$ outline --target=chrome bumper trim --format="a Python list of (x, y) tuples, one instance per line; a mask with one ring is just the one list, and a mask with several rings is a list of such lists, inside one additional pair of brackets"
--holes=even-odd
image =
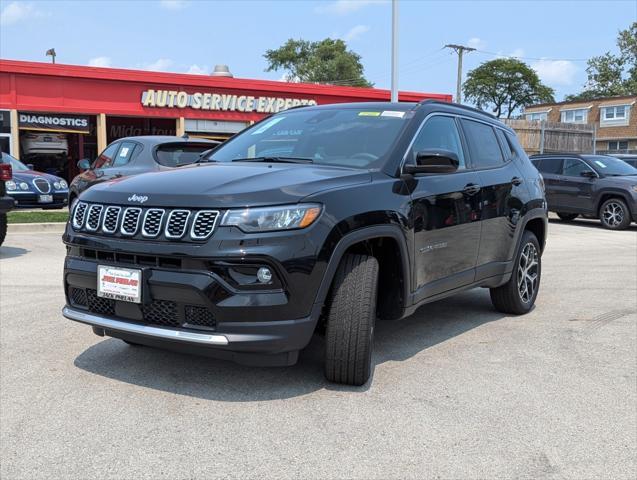
[(93, 326), (146, 336), (184, 342), (205, 344), (212, 345), (228, 345), (228, 339), (222, 335), (214, 335), (190, 332), (168, 328), (164, 328), (141, 325), (110, 319), (89, 313), (73, 309), (68, 307), (64, 307), (62, 313), (66, 318)]

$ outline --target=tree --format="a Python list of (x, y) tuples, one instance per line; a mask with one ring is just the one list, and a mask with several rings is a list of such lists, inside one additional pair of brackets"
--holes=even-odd
[(602, 55), (593, 57), (588, 60), (586, 70), (588, 78), (583, 91), (578, 94), (566, 96), (566, 100), (588, 100), (594, 98), (624, 95), (637, 95), (637, 21), (628, 28), (619, 32), (617, 40), (619, 51), (618, 55), (607, 52)]
[(466, 99), (473, 101), (478, 108), (490, 107), (498, 118), (506, 113), (506, 118), (511, 118), (512, 114), (520, 108), (537, 103), (554, 102), (554, 90), (542, 84), (536, 72), (522, 61), (511, 58), (503, 58), (486, 62), (468, 73), (467, 78), (463, 85), (463, 91)]
[(327, 38), (320, 41), (314, 42), (290, 39), (278, 49), (272, 50), (267, 50), (264, 56), (268, 62), (267, 71), (286, 70), (286, 81), (295, 81), (368, 87), (373, 85), (362, 76), (364, 69), (359, 55), (349, 49), (343, 40)]

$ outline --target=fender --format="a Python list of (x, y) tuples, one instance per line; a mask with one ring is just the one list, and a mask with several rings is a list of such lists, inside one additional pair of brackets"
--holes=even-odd
[(383, 237), (389, 237), (395, 240), (399, 246), (404, 277), (404, 298), (407, 300), (411, 291), (411, 268), (406, 239), (404, 233), (398, 225), (376, 225), (355, 230), (341, 238), (334, 249), (325, 272), (315, 299), (315, 306), (322, 306), (325, 301), (337, 269), (343, 256), (349, 247), (362, 241)]
[(543, 219), (544, 227), (544, 237), (542, 241), (540, 247), (543, 252), (545, 247), (548, 234), (548, 215), (546, 209), (538, 207), (537, 208), (533, 208), (526, 212), (520, 224), (520, 228), (516, 234), (516, 241), (515, 243), (517, 252), (517, 246), (519, 239), (523, 232), (526, 228), (529, 221), (539, 218)]
[(632, 201), (626, 191), (621, 189), (617, 189), (610, 187), (612, 188), (606, 188), (596, 193), (594, 205), (595, 205), (594, 213), (597, 217), (602, 202), (601, 199), (606, 195), (610, 195), (614, 196), (619, 197), (625, 202), (631, 214), (636, 213), (631, 210), (631, 205)]

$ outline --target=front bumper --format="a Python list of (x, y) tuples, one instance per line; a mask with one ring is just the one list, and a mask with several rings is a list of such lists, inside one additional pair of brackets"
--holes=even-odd
[(29, 191), (25, 192), (21, 191), (13, 191), (8, 194), (13, 200), (15, 208), (40, 208), (44, 209), (53, 208), (65, 208), (68, 204), (68, 191), (64, 192), (53, 192), (47, 195), (52, 195), (52, 202), (42, 203), (39, 200), (41, 194)]

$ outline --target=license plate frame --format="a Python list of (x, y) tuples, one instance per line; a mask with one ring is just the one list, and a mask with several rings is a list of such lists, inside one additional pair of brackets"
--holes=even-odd
[(53, 195), (49, 194), (43, 194), (38, 196), (38, 203), (52, 203), (53, 201)]
[(142, 270), (108, 265), (98, 265), (97, 288), (97, 296), (99, 297), (139, 304), (142, 304)]

